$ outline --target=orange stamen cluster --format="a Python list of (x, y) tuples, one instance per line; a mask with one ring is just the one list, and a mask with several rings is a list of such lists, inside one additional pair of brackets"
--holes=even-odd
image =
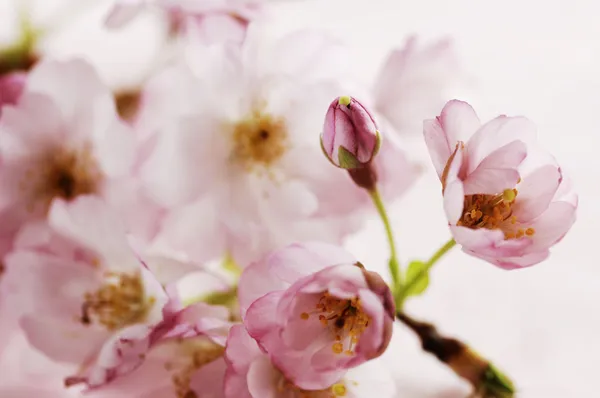
[(28, 211), (33, 212), (37, 210), (45, 213), (53, 199), (59, 197), (70, 201), (80, 195), (98, 193), (103, 177), (90, 146), (85, 146), (76, 150), (70, 150), (61, 148), (51, 151), (40, 159), (33, 163), (25, 172), (19, 184), (19, 188), (27, 198), (26, 204)]
[(464, 199), (463, 213), (456, 225), (475, 229), (484, 228), (493, 230), (500, 229), (504, 232), (505, 239), (511, 239), (520, 238), (525, 236), (530, 237), (535, 234), (534, 228), (516, 228), (517, 221), (517, 217), (513, 215), (513, 206), (516, 200), (518, 193), (517, 189), (507, 189), (502, 194), (494, 195), (480, 194), (466, 195)]
[(332, 351), (337, 354), (353, 355), (355, 346), (359, 343), (360, 337), (369, 326), (370, 318), (362, 309), (360, 299), (356, 298), (350, 299), (338, 299), (325, 291), (317, 303), (315, 310), (310, 313), (304, 312), (300, 314), (301, 319), (307, 320), (314, 316), (323, 324), (323, 326), (330, 329), (335, 340), (332, 346)]
[(154, 297), (146, 297), (140, 274), (129, 275), (125, 274), (107, 273), (107, 282), (94, 292), (85, 294), (82, 306), (82, 314), (80, 320), (83, 324), (88, 325), (94, 323), (102, 325), (109, 330), (117, 330), (129, 325), (135, 324), (143, 321), (155, 301)]
[(279, 160), (283, 155), (287, 148), (288, 133), (283, 119), (275, 118), (268, 114), (263, 113), (259, 111), (255, 111), (247, 118), (234, 125), (233, 130), (233, 140), (234, 146), (231, 154), (231, 158), (234, 163), (238, 164), (247, 171), (254, 171), (267, 168)]

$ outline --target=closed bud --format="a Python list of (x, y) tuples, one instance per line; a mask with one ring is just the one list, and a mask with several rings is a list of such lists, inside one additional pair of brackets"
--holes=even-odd
[(349, 170), (361, 168), (369, 164), (377, 153), (381, 145), (381, 137), (376, 122), (366, 108), (357, 100), (348, 96), (343, 96), (335, 99), (331, 104), (326, 114), (323, 132), (321, 136), (321, 145), (324, 153), (335, 166)]

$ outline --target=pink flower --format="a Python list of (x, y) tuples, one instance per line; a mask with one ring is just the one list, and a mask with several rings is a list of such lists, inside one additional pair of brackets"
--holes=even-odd
[(11, 229), (13, 233), (25, 222), (44, 219), (55, 197), (71, 201), (80, 195), (91, 194), (102, 196), (120, 211), (129, 229), (145, 237), (153, 235), (158, 216), (157, 207), (143, 196), (140, 185), (132, 175), (135, 152), (135, 135), (118, 117), (112, 94), (90, 65), (83, 61), (75, 60), (66, 62), (42, 61), (29, 73), (25, 89), (16, 106), (4, 106), (0, 123), (0, 156), (2, 163), (0, 174), (0, 212), (9, 212), (10, 218), (1, 229)]
[[(147, 141), (155, 141), (142, 168), (143, 179), (154, 200), (170, 210), (157, 241), (187, 253), (196, 261), (201, 262), (220, 257), (227, 252), (242, 266), (271, 250), (296, 241), (311, 239), (339, 243), (345, 236), (357, 230), (372, 207), (368, 195), (355, 187), (346, 173), (331, 166), (322, 154), (318, 135), (323, 126), (323, 113), (332, 99), (345, 90), (339, 79), (339, 65), (344, 63), (343, 46), (317, 32), (300, 31), (272, 41), (260, 25), (253, 25), (242, 48), (215, 45), (207, 49), (194, 47), (188, 64), (175, 67), (159, 76), (151, 85), (158, 96), (146, 95), (147, 105), (139, 121), (144, 131), (156, 131)], [(381, 150), (375, 165), (384, 174), (400, 169), (406, 171), (402, 181), (391, 179), (396, 195), (404, 192), (415, 177), (404, 153), (395, 144)]]
[(16, 104), (22, 92), (25, 85), (27, 74), (22, 72), (14, 72), (0, 77), (0, 117), (2, 113), (2, 107), (5, 105), (12, 105)]
[(531, 266), (545, 259), (549, 254), (549, 248), (560, 240), (574, 223), (577, 199), (552, 157), (535, 147), (535, 126), (524, 117), (500, 116), (482, 125), (469, 104), (455, 100), (447, 103), (439, 117), (425, 121), (424, 128), (425, 139), (434, 165), (442, 183), (444, 206), (454, 239), (463, 246), (464, 251), (506, 269)]
[(84, 380), (73, 378), (71, 382), (86, 382), (91, 389), (85, 392), (122, 394), (129, 396), (141, 396), (151, 398), (176, 398), (189, 396), (210, 397), (218, 398), (223, 396), (223, 380), (225, 373), (225, 364), (223, 357), (227, 336), (231, 325), (228, 320), (230, 315), (227, 308), (198, 303), (182, 309), (155, 326), (147, 340), (136, 340), (134, 345), (125, 340), (115, 347), (121, 359), (110, 369), (113, 374), (124, 371), (120, 377), (114, 377), (109, 384), (92, 384), (90, 379)]
[(129, 247), (121, 220), (99, 198), (82, 196), (69, 203), (62, 200), (55, 201), (49, 211), (48, 224), (40, 223), (30, 224), (23, 228), (16, 239), (14, 251), (6, 257), (8, 283), (15, 286), (12, 305), (19, 305), (22, 311), (21, 325), (30, 343), (49, 357), (57, 361), (78, 365), (80, 369), (78, 377), (83, 378), (90, 384), (103, 384), (127, 370), (122, 367), (115, 370), (123, 345), (132, 345), (129, 349), (138, 352), (143, 349), (156, 325), (162, 322), (167, 314), (168, 295), (146, 266)]
[(231, 330), (228, 339), (225, 354), (227, 365), (224, 388), (225, 392), (225, 398), (261, 398), (266, 397), (277, 398), (298, 397), (333, 398), (337, 397), (354, 398), (363, 398), (374, 397), (383, 398), (395, 396), (395, 384), (388, 371), (376, 361), (372, 361), (350, 370), (328, 387), (317, 390), (306, 390), (299, 387), (289, 380), (285, 376), (261, 350), (257, 344), (248, 334), (242, 325), (235, 325)]
[(398, 133), (403, 134), (417, 133), (421, 128), (421, 122), (435, 112), (450, 98), (447, 94), (448, 89), (459, 81), (463, 79), (452, 44), (449, 40), (441, 40), (435, 43), (427, 45), (420, 44), (416, 36), (408, 38), (404, 47), (393, 50), (388, 56), (376, 79), (373, 92), (375, 98), (373, 110), (387, 119)]
[(381, 143), (381, 137), (376, 122), (366, 108), (353, 97), (337, 97), (331, 104), (326, 114), (321, 140), (324, 153), (334, 165), (346, 169), (358, 168), (370, 163), (379, 150)]
[(157, 6), (165, 12), (171, 26), (171, 32), (188, 34), (197, 39), (201, 39), (207, 43), (230, 42), (241, 43), (245, 36), (245, 32), (250, 22), (258, 17), (261, 13), (264, 0), (121, 0), (117, 0), (106, 19), (106, 25), (110, 28), (120, 28), (129, 23), (145, 9), (150, 6)]
[(249, 333), (268, 354), (271, 359), (290, 381), (301, 388), (310, 389), (327, 388), (340, 379), (348, 368), (355, 367), (382, 354), (390, 341), (395, 310), (390, 290), (378, 274), (367, 271), (357, 264), (350, 254), (338, 247), (320, 243), (295, 244), (274, 252), (245, 269), (241, 277), (238, 292), (244, 323)]

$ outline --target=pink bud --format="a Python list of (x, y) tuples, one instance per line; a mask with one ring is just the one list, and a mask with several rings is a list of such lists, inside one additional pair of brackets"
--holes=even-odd
[[(18, 100), (22, 92), (25, 85), (27, 74), (22, 72), (15, 72), (0, 77), (0, 108), (4, 105), (14, 105)], [(0, 113), (1, 115), (1, 108)]]
[(323, 132), (321, 138), (321, 145), (324, 153), (335, 166), (346, 169), (353, 169), (360, 168), (370, 163), (379, 150), (381, 143), (381, 137), (375, 121), (367, 109), (357, 100), (348, 96), (343, 96), (335, 99), (331, 104), (326, 114)]

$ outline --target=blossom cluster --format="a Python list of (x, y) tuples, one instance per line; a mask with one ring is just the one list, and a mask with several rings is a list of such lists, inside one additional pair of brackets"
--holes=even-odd
[(414, 36), (388, 54), (372, 84), (366, 85), (345, 66), (353, 62), (345, 44), (319, 30), (301, 30), (278, 37), (269, 31), (267, 0), (120, 0), (105, 17), (104, 26), (117, 32), (139, 14), (156, 10), (169, 23), (168, 40), (175, 55), (127, 98), (107, 85), (92, 62), (76, 55), (58, 59), (42, 51), (36, 44), (42, 34), (23, 23), (23, 39), (0, 54), (0, 396), (192, 398), (277, 398), (396, 397), (396, 383), (380, 360), (392, 338), (394, 321), (410, 291), (392, 250), (392, 284), (341, 246), (374, 215), (373, 201), (389, 227), (382, 203), (400, 198), (423, 173), (423, 165), (406, 151), (403, 139), (422, 132), (440, 182), (441, 196), (452, 238), (467, 253), (503, 269), (523, 268), (542, 262), (574, 223), (578, 198), (555, 160), (536, 143), (534, 124), (522, 117), (501, 116), (482, 124), (469, 104), (456, 100), (444, 102), (459, 73), (450, 41), (424, 45)]

